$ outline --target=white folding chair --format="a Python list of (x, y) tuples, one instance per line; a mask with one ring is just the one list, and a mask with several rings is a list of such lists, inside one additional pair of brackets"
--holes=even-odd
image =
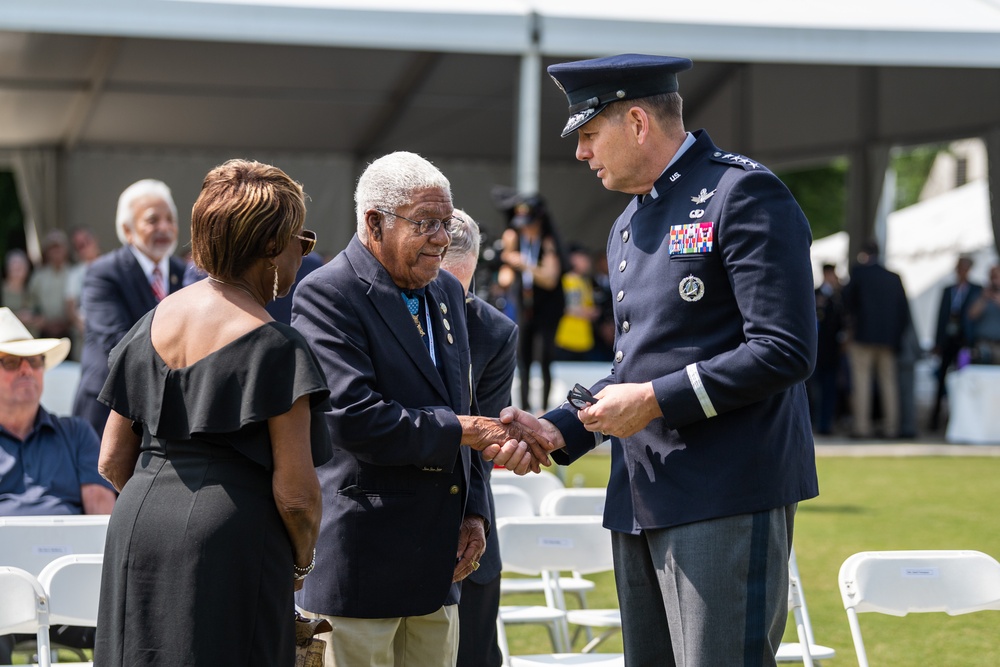
[[(41, 516), (0, 517), (0, 565), (19, 567), (37, 578), (50, 562), (65, 555), (103, 553), (110, 515), (54, 515)], [(15, 647), (18, 652), (29, 650), (30, 642), (24, 642)], [(60, 647), (75, 653), (82, 658), (84, 654), (80, 650)], [(39, 661), (45, 651), (39, 648)], [(64, 623), (49, 620), (51, 624), (60, 625)]]
[(49, 667), (49, 611), (47, 595), (38, 580), (30, 573), (20, 568), (0, 565), (0, 635), (16, 633), (34, 633), (37, 637), (39, 663), (40, 667)]
[(60, 557), (47, 565), (39, 575), (38, 580), (49, 597), (49, 617), (50, 625), (67, 625), (96, 627), (102, 574), (103, 554), (80, 554)]
[(45, 516), (0, 517), (0, 565), (19, 567), (36, 576), (53, 560), (64, 555), (103, 553), (110, 515), (58, 515)]
[(515, 485), (491, 482), (491, 490), (494, 500), (495, 517), (500, 518), (516, 516), (532, 516), (536, 514), (531, 496), (522, 488)]
[[(547, 595), (548, 606), (562, 610), (565, 606), (555, 573), (568, 570), (590, 574), (613, 570), (610, 533), (603, 527), (601, 517), (590, 516), (516, 517), (497, 520), (497, 526), (502, 564), (508, 571), (541, 576), (552, 584)], [(503, 637), (501, 648), (506, 663), (510, 666), (536, 664), (620, 664), (618, 656), (602, 654), (573, 654), (556, 649), (557, 653), (532, 656), (510, 656), (504, 636), (506, 619), (501, 615), (498, 631)], [(574, 610), (566, 613), (566, 618), (576, 612), (599, 612), (603, 610)], [(564, 638), (568, 635), (563, 623)]]
[(534, 514), (539, 514), (542, 501), (550, 491), (565, 488), (564, 484), (560, 478), (553, 473), (543, 470), (536, 474), (518, 475), (510, 471), (502, 469), (494, 469), (491, 475), (491, 484), (503, 484), (516, 486), (528, 493), (533, 502)]
[(44, 384), (40, 402), (50, 413), (62, 416), (71, 416), (77, 388), (81, 375), (81, 363), (73, 361), (66, 360), (46, 371), (44, 375)]
[(551, 491), (543, 497), (538, 514), (542, 516), (603, 515), (607, 492), (605, 488), (593, 487), (580, 488), (570, 487)]
[[(603, 516), (606, 499), (606, 489), (593, 487), (583, 488), (572, 487), (552, 490), (541, 501), (540, 516)], [(579, 593), (582, 610), (568, 610), (567, 621), (578, 626), (569, 644), (574, 645), (577, 636), (582, 629), (586, 633), (587, 643), (582, 652), (589, 652), (602, 642), (621, 629), (620, 610), (587, 610), (585, 597)], [(562, 578), (559, 583), (564, 593), (572, 591), (575, 586), (587, 581), (579, 572), (574, 572), (572, 578)], [(605, 628), (604, 632), (595, 638), (592, 633), (592, 628)]]
[[(531, 485), (514, 481), (521, 479), (512, 473), (508, 477), (501, 474), (510, 471), (494, 470), (491, 479), (491, 489), (493, 494), (496, 518), (519, 516), (532, 516), (537, 514), (537, 502), (526, 489)], [(541, 577), (518, 578), (506, 577), (501, 580), (501, 595), (540, 593), (546, 593), (546, 584)], [(581, 606), (586, 606), (585, 594), (594, 588), (594, 583), (581, 577), (561, 577), (559, 582), (564, 593), (571, 593), (579, 599)], [(553, 486), (552, 480), (546, 480), (531, 487), (540, 491)], [(558, 478), (550, 473), (545, 473), (556, 479), (559, 485), (558, 490), (565, 490)], [(507, 614), (512, 615), (513, 609), (508, 607)], [(497, 478), (513, 482), (508, 484)], [(510, 618), (509, 622), (516, 623), (514, 619)]]
[(859, 667), (869, 667), (858, 618), (858, 613), (873, 612), (903, 617), (909, 613), (940, 612), (957, 615), (987, 610), (1000, 610), (1000, 563), (989, 555), (976, 551), (954, 550), (860, 552), (848, 557), (841, 566), (838, 579), (843, 603), (846, 611), (857, 656)]
[(835, 655), (835, 650), (829, 647), (816, 644), (805, 600), (795, 554), (794, 547), (790, 551), (789, 566), (788, 608), (794, 617), (798, 642), (781, 642), (776, 653), (776, 662), (783, 663), (802, 663), (807, 667), (817, 667), (821, 664), (817, 661), (832, 659)]

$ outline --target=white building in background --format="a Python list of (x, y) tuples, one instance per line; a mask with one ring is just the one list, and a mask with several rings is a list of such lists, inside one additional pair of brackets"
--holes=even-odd
[(973, 138), (950, 143), (947, 151), (940, 152), (937, 156), (919, 197), (920, 201), (927, 200), (974, 181), (987, 178), (988, 156), (986, 145), (981, 139)]

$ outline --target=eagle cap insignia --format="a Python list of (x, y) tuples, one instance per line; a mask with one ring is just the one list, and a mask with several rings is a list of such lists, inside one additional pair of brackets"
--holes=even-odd
[(716, 193), (716, 189), (714, 189), (709, 193), (706, 188), (702, 188), (699, 194), (695, 196), (691, 197), (691, 201), (696, 204), (703, 204)]

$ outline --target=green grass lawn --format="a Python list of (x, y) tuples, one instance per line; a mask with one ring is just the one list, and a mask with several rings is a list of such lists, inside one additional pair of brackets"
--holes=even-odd
[[(845, 667), (857, 664), (836, 578), (841, 564), (852, 553), (868, 550), (925, 549), (975, 549), (1000, 558), (1000, 458), (976, 457), (915, 457), (911, 458), (822, 458), (818, 460), (821, 496), (800, 504), (796, 522), (795, 547), (805, 596), (817, 642), (836, 649), (837, 657), (822, 664)], [(931, 665), (950, 667), (997, 667), (1000, 663), (1000, 612), (989, 612), (953, 617), (942, 614), (914, 614), (901, 618), (877, 614), (861, 614), (860, 621), (870, 662), (875, 667)], [(607, 484), (609, 457), (596, 454), (587, 456), (565, 469), (567, 483), (601, 487)], [(512, 655), (551, 651), (546, 632), (537, 626), (507, 628)], [(594, 577), (598, 588), (587, 597), (589, 607), (617, 606), (612, 575)], [(537, 603), (541, 596), (504, 597), (503, 604)], [(619, 637), (605, 643), (601, 651), (622, 651)], [(795, 641), (794, 625), (786, 629), (786, 640)]]

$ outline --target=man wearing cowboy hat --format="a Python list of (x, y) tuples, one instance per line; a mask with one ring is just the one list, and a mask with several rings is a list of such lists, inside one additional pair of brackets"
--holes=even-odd
[[(45, 372), (65, 359), (70, 349), (69, 338), (34, 338), (8, 307), (0, 309), (0, 516), (79, 514), (110, 514), (116, 497), (111, 485), (98, 475), (99, 439), (88, 423), (78, 417), (58, 417), (47, 412), (40, 404)], [(62, 644), (83, 648), (93, 645), (93, 629), (64, 626), (53, 629), (55, 639)], [(0, 663), (9, 664), (14, 636), (2, 636), (0, 640)]]
[(112, 486), (97, 473), (99, 442), (93, 429), (81, 418), (52, 416), (40, 404), (45, 372), (65, 359), (70, 349), (69, 338), (34, 338), (8, 307), (0, 309), (0, 515), (109, 514), (116, 499)]

